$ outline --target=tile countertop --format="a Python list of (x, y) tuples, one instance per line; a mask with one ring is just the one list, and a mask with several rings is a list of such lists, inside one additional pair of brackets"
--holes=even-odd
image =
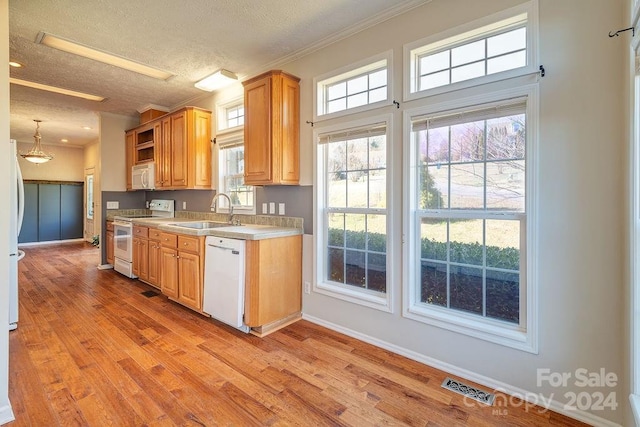
[(134, 225), (138, 225), (158, 228), (163, 231), (196, 236), (212, 236), (245, 240), (258, 240), (298, 235), (304, 234), (302, 230), (297, 228), (281, 227), (268, 225), (250, 224), (235, 226), (225, 226), (216, 228), (204, 229), (194, 229), (172, 225), (173, 224), (183, 222), (200, 222), (203, 220), (198, 220), (183, 218), (141, 218), (132, 220)]

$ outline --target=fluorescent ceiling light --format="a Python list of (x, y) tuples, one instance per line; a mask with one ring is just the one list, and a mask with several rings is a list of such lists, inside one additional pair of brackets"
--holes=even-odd
[(22, 64), (19, 63), (15, 61), (10, 61), (9, 64), (11, 67), (18, 68), (22, 67)]
[(223, 69), (221, 69), (207, 77), (195, 83), (195, 87), (210, 92), (228, 85), (232, 83), (237, 81), (237, 76), (233, 73)]
[(9, 78), (10, 83), (33, 88), (61, 94), (66, 95), (82, 98), (89, 100), (100, 102), (106, 98), (100, 96), (88, 94), (71, 90), (66, 89), (28, 81), (14, 78)]
[(88, 47), (44, 32), (39, 32), (35, 42), (51, 47), (87, 58), (131, 71), (161, 80), (166, 80), (174, 75), (174, 74), (132, 61), (128, 59)]

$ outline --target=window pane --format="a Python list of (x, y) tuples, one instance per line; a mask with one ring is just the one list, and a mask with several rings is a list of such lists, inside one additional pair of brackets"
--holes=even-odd
[(386, 170), (382, 169), (383, 170), (373, 170), (368, 173), (369, 189), (369, 208), (379, 208), (383, 209), (386, 208), (386, 188), (387, 184), (386, 179)]
[(387, 99), (387, 91), (386, 86), (381, 88), (375, 89), (369, 92), (369, 99), (368, 103), (373, 103), (385, 100)]
[(473, 164), (451, 165), (451, 190), (450, 201), (452, 209), (484, 209), (484, 170), (483, 163), (471, 163)]
[(420, 77), (420, 89), (418, 90), (423, 90), (437, 87), (446, 85), (450, 83), (449, 76), (449, 70), (439, 72)]
[(487, 209), (524, 212), (525, 206), (525, 181), (524, 160), (513, 160), (487, 163), (486, 195), (487, 199)]
[(327, 87), (327, 99), (331, 101), (337, 99), (337, 98), (341, 98), (346, 96), (346, 82), (341, 82), (334, 85), (330, 86)]
[(485, 72), (485, 65), (484, 61), (462, 66), (451, 70), (452, 74), (451, 81), (453, 83), (461, 81), (467, 80), (478, 77), (484, 76)]
[(366, 252), (346, 250), (345, 253), (345, 271), (346, 275), (345, 280), (346, 284), (365, 288), (366, 284), (365, 255)]
[(450, 66), (450, 50), (435, 54), (426, 56), (420, 58), (419, 66), (420, 74), (421, 75), (429, 74), (438, 71), (448, 69)]
[(518, 271), (520, 263), (520, 222), (513, 220), (486, 220), (486, 266), (490, 267)]
[(482, 275), (482, 269), (477, 268), (450, 266), (450, 307), (461, 310), (472, 312), (478, 314), (482, 314), (483, 300), (482, 284), (483, 280)]
[(479, 121), (451, 126), (451, 162), (465, 162), (484, 159), (484, 121)]
[(347, 81), (347, 95), (351, 95), (367, 91), (368, 87), (368, 76), (364, 75)]
[(464, 264), (483, 265), (483, 220), (479, 219), (475, 220), (450, 220), (449, 230), (450, 252), (450, 261)]
[(366, 250), (365, 234), (366, 230), (366, 216), (363, 214), (346, 214), (345, 217), (346, 238), (345, 245), (348, 248), (357, 249)]
[(328, 248), (328, 254), (327, 279), (335, 282), (344, 283), (344, 267), (344, 249)]
[(347, 108), (354, 108), (359, 106), (366, 105), (368, 102), (367, 92), (363, 92), (365, 93), (361, 93), (353, 95), (348, 96), (347, 101)]
[(346, 98), (340, 98), (333, 101), (331, 101), (327, 103), (327, 113), (330, 113), (344, 110), (347, 108), (346, 105)]
[(440, 128), (429, 129), (428, 134), (428, 162), (431, 164), (438, 163), (447, 163), (449, 160), (449, 127), (442, 127)]
[(488, 60), (487, 67), (487, 73), (490, 74), (513, 69), (526, 66), (526, 51), (521, 51), (501, 56), (494, 58)]
[(344, 214), (340, 213), (330, 213), (328, 216), (328, 245), (335, 246), (344, 247), (344, 231), (345, 227), (344, 222)]
[(525, 49), (526, 47), (526, 28), (524, 27), (491, 37), (487, 38), (487, 51), (489, 57), (500, 55), (518, 50)]
[(518, 274), (487, 270), (486, 285), (486, 316), (514, 323), (519, 323), (519, 290), (520, 286)]
[(525, 151), (525, 125), (524, 114), (487, 120), (487, 159), (524, 159)]
[(361, 138), (347, 141), (347, 154), (348, 152), (347, 170), (352, 171), (356, 170), (361, 171), (367, 169), (368, 165), (368, 142), (367, 138)]
[(386, 215), (367, 215), (367, 243), (369, 251), (382, 252), (382, 253), (386, 252)]
[(447, 265), (443, 263), (421, 261), (421, 276), (420, 301), (426, 303), (447, 307)]
[(328, 144), (327, 151), (327, 168), (328, 176), (327, 203), (328, 207), (346, 207), (346, 177), (347, 159), (346, 142), (337, 142)]
[(449, 166), (432, 166), (427, 168), (420, 168), (419, 174), (420, 198), (420, 209), (444, 209), (448, 208), (449, 199), (448, 194), (448, 176)]
[(368, 253), (367, 272), (367, 288), (374, 291), (382, 292), (386, 292), (386, 255), (380, 254)]
[(448, 221), (445, 219), (436, 219), (422, 218), (420, 236), (421, 240), (421, 258), (433, 260), (447, 261)]
[(479, 41), (460, 46), (451, 50), (451, 58), (452, 66), (455, 67), (464, 64), (477, 61), (485, 58), (485, 40), (479, 40)]
[(369, 74), (369, 88), (379, 88), (384, 86), (386, 89), (387, 81), (387, 70), (383, 69), (373, 73)]

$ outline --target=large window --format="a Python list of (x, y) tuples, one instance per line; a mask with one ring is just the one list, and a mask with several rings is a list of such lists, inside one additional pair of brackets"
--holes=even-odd
[(355, 64), (315, 79), (316, 117), (328, 115), (333, 116), (370, 109), (388, 102), (391, 96), (388, 83), (390, 71), (391, 52), (380, 56), (366, 60), (362, 63)]
[(528, 290), (527, 262), (529, 202), (527, 194), (532, 139), (529, 129), (531, 110), (527, 107), (532, 95), (504, 98), (494, 102), (479, 104), (475, 101), (454, 109), (421, 111), (413, 111), (407, 116), (410, 129), (411, 212), (410, 221), (411, 248), (409, 317), (441, 325), (448, 322), (457, 331), (467, 327), (467, 332), (492, 335), (503, 341), (513, 340), (512, 345), (532, 349), (527, 334), (528, 322), (527, 302), (531, 294)]
[(387, 251), (388, 245), (388, 150), (387, 136), (388, 122), (384, 121), (370, 122), (363, 125), (354, 123), (329, 129), (322, 129), (317, 132), (317, 158), (318, 162), (317, 191), (317, 231), (318, 256), (316, 290), (359, 303), (389, 309), (387, 293), (389, 288)]
[[(254, 186), (244, 185), (244, 147), (243, 143), (244, 107), (242, 102), (236, 100), (218, 107), (219, 122), (218, 127), (220, 133), (216, 140), (219, 149), (218, 164), (219, 176), (218, 191), (229, 195), (235, 211), (247, 214), (255, 214), (255, 195)], [(223, 212), (228, 211), (229, 207), (226, 199), (219, 199), (217, 210)]]

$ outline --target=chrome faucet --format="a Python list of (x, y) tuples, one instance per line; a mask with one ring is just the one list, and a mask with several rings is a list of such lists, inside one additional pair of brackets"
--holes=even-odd
[(221, 196), (223, 196), (226, 198), (229, 205), (229, 213), (228, 224), (233, 224), (233, 205), (230, 198), (227, 194), (220, 192), (215, 195), (212, 200), (210, 208), (212, 209), (216, 208), (217, 203), (217, 199)]

